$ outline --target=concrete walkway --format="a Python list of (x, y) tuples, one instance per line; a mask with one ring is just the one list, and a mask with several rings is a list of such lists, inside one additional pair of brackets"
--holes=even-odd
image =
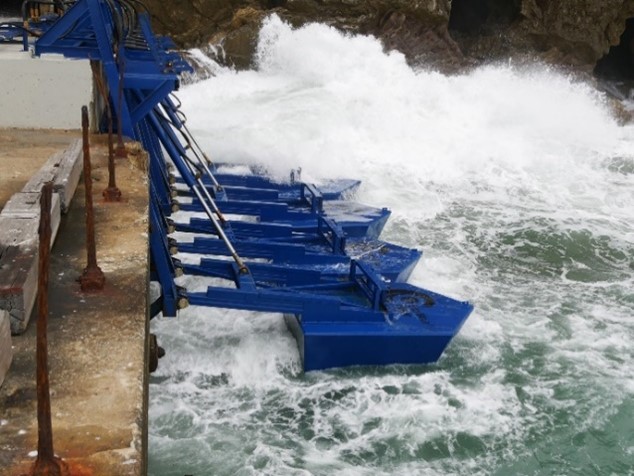
[[(55, 452), (75, 468), (75, 475), (143, 475), (146, 469), (147, 423), (147, 370), (146, 359), (148, 338), (147, 299), (148, 273), (147, 208), (148, 202), (146, 172), (133, 167), (127, 159), (117, 159), (117, 184), (123, 194), (124, 202), (112, 204), (105, 203), (100, 195), (108, 182), (106, 148), (102, 139), (93, 138), (92, 154), (93, 172), (93, 199), (95, 206), (98, 263), (107, 277), (104, 291), (92, 294), (81, 293), (76, 281), (86, 264), (84, 217), (84, 189), (81, 183), (67, 215), (63, 216), (51, 259), (49, 306), (49, 360), (54, 446)], [(24, 335), (13, 336), (13, 363), (0, 390), (0, 476), (25, 475), (34, 461), (37, 444), (35, 365), (35, 315), (29, 325)], [(79, 136), (69, 133), (68, 142)]]

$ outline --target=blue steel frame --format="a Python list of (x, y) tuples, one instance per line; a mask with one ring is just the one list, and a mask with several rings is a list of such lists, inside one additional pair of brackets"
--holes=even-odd
[[(241, 177), (218, 173), (188, 132), (178, 106), (170, 96), (179, 86), (178, 74), (192, 69), (177, 54), (168, 50), (174, 46), (169, 39), (156, 37), (151, 30), (147, 13), (143, 12), (128, 32), (118, 27), (123, 7), (115, 0), (79, 0), (35, 42), (35, 54), (58, 53), (70, 57), (101, 62), (110, 93), (110, 103), (121, 122), (122, 133), (141, 142), (149, 154), (150, 191), (149, 226), (152, 273), (162, 286), (162, 314), (173, 317), (186, 304), (286, 313), (288, 326), (297, 337), (306, 370), (352, 365), (435, 362), (474, 308), (468, 303), (458, 301), (402, 283), (420, 258), (420, 252), (377, 241), (377, 251), (354, 259), (354, 252), (377, 238), (390, 215), (390, 211), (351, 206), (342, 213), (356, 215), (352, 220), (336, 220), (336, 208), (323, 204), (358, 186), (358, 180), (335, 184), (325, 192), (312, 185), (299, 182), (286, 185), (276, 184), (263, 177)], [(232, 282), (235, 288), (212, 286), (204, 293), (186, 293), (174, 280), (185, 271)], [(193, 217), (186, 223), (176, 223), (169, 217), (180, 208), (206, 213), (206, 218)], [(199, 264), (184, 264), (172, 256), (177, 252), (206, 254)], [(202, 234), (189, 243), (180, 242), (168, 236), (175, 230)], [(176, 182), (186, 185), (186, 193), (193, 197), (192, 204), (178, 204)], [(255, 215), (258, 222), (226, 219), (226, 213)]]

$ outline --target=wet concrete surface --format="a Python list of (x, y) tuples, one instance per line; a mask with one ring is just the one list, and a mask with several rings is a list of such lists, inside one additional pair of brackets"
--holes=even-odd
[[(78, 188), (68, 214), (63, 217), (51, 257), (49, 304), (49, 362), (51, 389), (51, 408), (55, 453), (71, 464), (75, 475), (145, 475), (147, 447), (147, 311), (148, 261), (147, 210), (148, 200), (146, 172), (133, 167), (127, 159), (117, 159), (117, 184), (124, 196), (121, 203), (105, 203), (101, 192), (108, 186), (107, 149), (102, 137), (92, 137), (91, 142), (94, 210), (95, 214), (98, 264), (107, 278), (103, 292), (81, 293), (77, 280), (86, 265), (84, 192), (83, 180)], [(0, 476), (26, 475), (35, 460), (37, 431), (35, 368), (35, 327), (37, 316), (33, 315), (25, 335), (13, 336), (14, 360), (6, 380), (0, 390)]]

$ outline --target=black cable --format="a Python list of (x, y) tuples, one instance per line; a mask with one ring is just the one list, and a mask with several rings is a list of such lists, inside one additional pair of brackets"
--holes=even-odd
[(118, 50), (118, 45), (121, 41), (123, 37), (123, 29), (122, 20), (120, 15), (113, 0), (104, 0), (109, 9), (112, 20), (113, 26), (113, 37), (115, 50)]
[[(132, 3), (134, 3), (140, 6), (142, 10), (146, 13), (149, 13), (149, 9), (148, 8), (141, 0), (128, 0)], [(138, 13), (138, 8), (137, 11)]]

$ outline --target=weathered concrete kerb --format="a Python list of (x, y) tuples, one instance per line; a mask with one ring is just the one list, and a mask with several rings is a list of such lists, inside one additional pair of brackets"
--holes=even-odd
[(1, 387), (11, 363), (13, 355), (9, 317), (8, 313), (4, 310), (0, 310), (0, 387)]
[(5, 205), (0, 214), (0, 307), (9, 313), (11, 320), (11, 329), (13, 334), (20, 334), (26, 329), (36, 298), (38, 261), (38, 231), (40, 213), (39, 202), (40, 190), (45, 183), (52, 182), (54, 192), (52, 200), (51, 214), (52, 242), (55, 238), (60, 224), (62, 210), (67, 211), (79, 180), (80, 163), (79, 159), (80, 145), (79, 141), (75, 141), (65, 150), (52, 156), (44, 165), (24, 186), (20, 192), (14, 194)]

